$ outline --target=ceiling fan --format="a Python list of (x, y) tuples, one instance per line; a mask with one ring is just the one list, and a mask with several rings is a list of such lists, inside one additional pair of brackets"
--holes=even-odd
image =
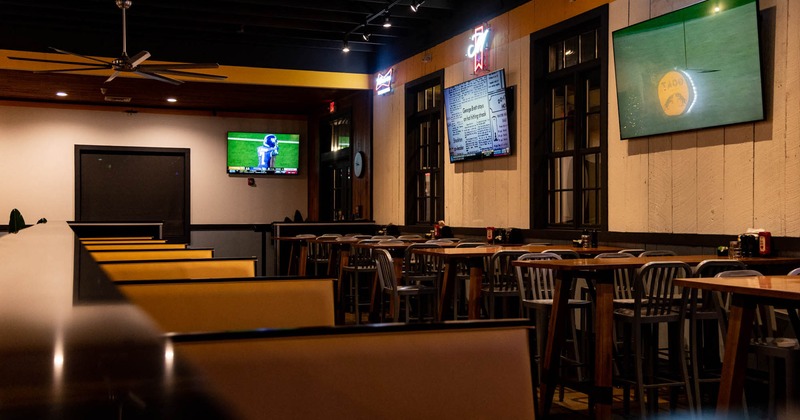
[(116, 4), (122, 11), (122, 53), (120, 57), (110, 62), (79, 54), (50, 47), (55, 52), (80, 57), (93, 62), (80, 62), (57, 60), (27, 58), (21, 57), (8, 57), (9, 59), (27, 61), (76, 65), (85, 66), (75, 68), (33, 71), (37, 73), (64, 73), (106, 69), (115, 70), (105, 82), (109, 82), (113, 80), (123, 72), (135, 74), (142, 77), (176, 85), (182, 84), (184, 82), (164, 75), (180, 76), (221, 80), (227, 76), (214, 75), (192, 72), (180, 71), (186, 69), (210, 69), (220, 67), (217, 63), (160, 64), (141, 64), (152, 55), (147, 51), (142, 51), (132, 56), (128, 56), (126, 46), (126, 10), (132, 5), (132, 0), (115, 0)]

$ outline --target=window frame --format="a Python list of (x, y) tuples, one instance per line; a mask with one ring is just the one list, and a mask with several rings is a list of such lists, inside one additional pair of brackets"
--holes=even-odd
[[(405, 198), (405, 225), (428, 225), (444, 219), (444, 203), (445, 197), (444, 174), (444, 140), (444, 106), (443, 102), (444, 82), (444, 72), (441, 70), (405, 84)], [(436, 153), (436, 166), (426, 166), (427, 170), (421, 169), (419, 159), (421, 155), (418, 128), (421, 123), (434, 120), (438, 122), (436, 130), (438, 138), (438, 149)], [(435, 202), (434, 206), (427, 209), (427, 217), (432, 220), (420, 220), (418, 216), (420, 199), (427, 197), (418, 195), (418, 190), (422, 185), (425, 173), (431, 173), (431, 196)], [(417, 112), (417, 93), (438, 85), (441, 93), (441, 101), (432, 108)]]
[[(531, 225), (533, 229), (552, 232), (591, 229), (608, 230), (608, 56), (608, 7), (605, 5), (531, 35), (531, 105), (530, 109), (531, 145), (530, 151), (531, 173), (530, 193), (531, 201)], [(573, 217), (571, 222), (556, 224), (550, 222), (550, 167), (548, 159), (556, 154), (549, 152), (551, 107), (551, 87), (554, 83), (571, 77), (576, 87), (576, 109), (586, 103), (579, 100), (587, 98), (578, 94), (577, 84), (592, 72), (599, 72), (600, 101), (599, 120), (600, 147), (580, 148), (575, 145), (573, 153), (563, 153), (573, 155)], [(582, 34), (595, 28), (597, 32), (595, 47), (598, 57), (590, 61), (551, 71), (550, 60), (550, 46), (559, 40), (563, 41)], [(582, 207), (583, 199), (581, 192), (588, 190), (582, 187), (583, 179), (582, 164), (584, 156), (599, 153), (600, 174), (598, 190), (600, 194), (598, 216), (601, 222), (592, 224), (584, 223)], [(577, 123), (576, 130), (587, 130), (585, 118), (588, 114), (582, 111), (576, 114), (583, 119)], [(575, 136), (576, 144), (581, 137)]]

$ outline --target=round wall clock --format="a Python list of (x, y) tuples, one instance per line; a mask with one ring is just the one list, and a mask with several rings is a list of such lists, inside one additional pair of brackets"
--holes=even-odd
[(353, 159), (353, 171), (355, 176), (360, 178), (364, 175), (365, 163), (365, 155), (363, 151), (358, 151), (355, 155)]

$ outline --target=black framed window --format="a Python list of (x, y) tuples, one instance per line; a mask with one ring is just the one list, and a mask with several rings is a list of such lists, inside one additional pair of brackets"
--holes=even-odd
[(438, 72), (407, 84), (406, 91), (406, 224), (412, 225), (421, 224), (429, 225), (444, 219), (444, 177), (443, 173), (444, 135), (443, 76), (442, 72)]
[(533, 86), (532, 127), (532, 168), (533, 227), (538, 228), (594, 228), (605, 229), (607, 225), (607, 110), (606, 61), (607, 16), (595, 11), (533, 36), (532, 49)]

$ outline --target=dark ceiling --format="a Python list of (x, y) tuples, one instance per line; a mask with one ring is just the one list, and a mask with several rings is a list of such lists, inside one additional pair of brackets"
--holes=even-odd
[[(127, 51), (130, 56), (145, 49), (151, 53), (151, 60), (181, 62), (211, 62), (226, 66), (258, 67), (370, 74), (439, 43), (485, 20), (526, 2), (522, 0), (426, 0), (416, 12), (411, 10), (411, 0), (134, 0), (127, 12)], [(67, 85), (72, 93), (64, 101), (75, 103), (132, 107), (177, 107), (198, 110), (306, 114), (349, 92), (340, 90), (206, 82), (185, 78), (185, 83), (178, 86), (141, 78), (119, 78), (104, 84), (106, 77), (81, 74), (42, 74), (13, 70), (0, 70), (0, 100), (53, 101), (53, 89)], [(90, 56), (117, 57), (122, 53), (122, 13), (113, 0), (0, 0), (0, 49), (51, 53), (50, 47)], [(132, 97), (131, 103), (109, 103), (104, 96)], [(166, 96), (180, 96), (180, 104), (164, 105)], [(348, 53), (341, 52), (345, 38), (352, 50)], [(382, 27), (387, 12), (393, 27)], [(65, 55), (64, 60), (82, 61), (78, 58)], [(370, 34), (368, 42), (361, 37)]]

